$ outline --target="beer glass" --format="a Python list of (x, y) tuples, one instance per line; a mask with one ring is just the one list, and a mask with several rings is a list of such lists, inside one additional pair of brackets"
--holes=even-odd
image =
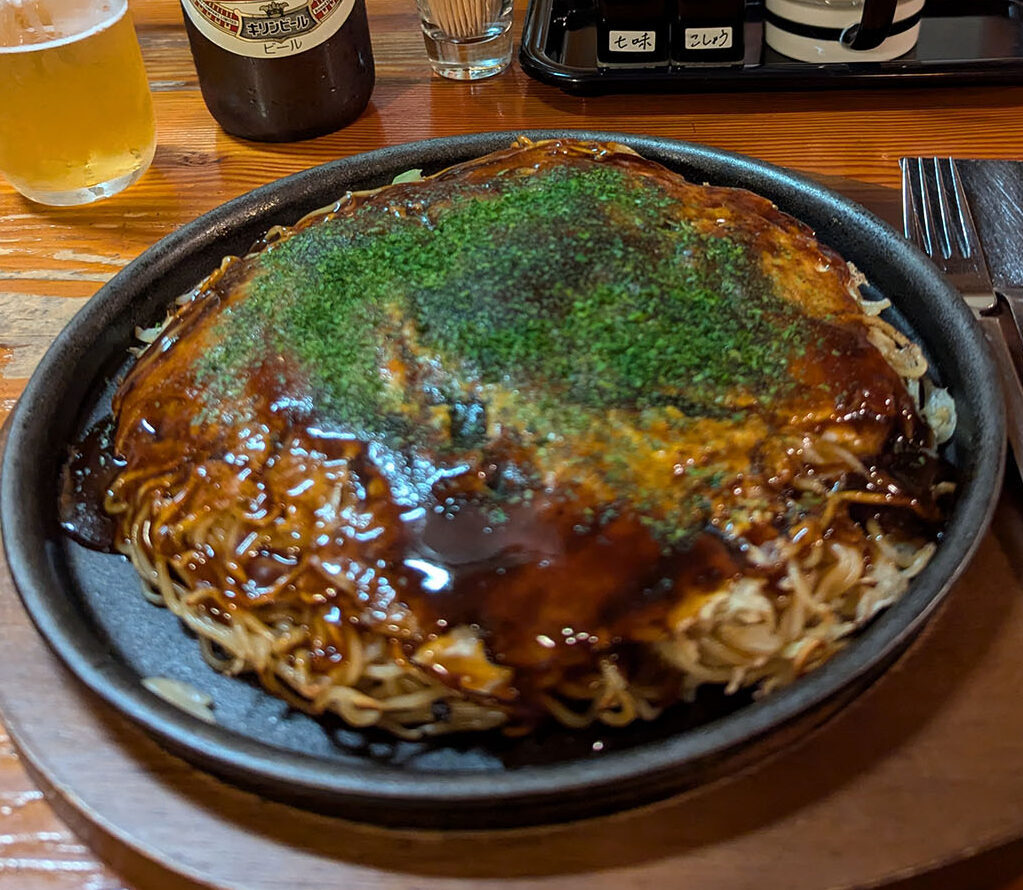
[(40, 203), (58, 206), (84, 204), (118, 193), (140, 177), (149, 166), (155, 152), (155, 131), (151, 98), (139, 48), (125, 0), (0, 0), (0, 82), (5, 90), (0, 102), (0, 172), (21, 194)]

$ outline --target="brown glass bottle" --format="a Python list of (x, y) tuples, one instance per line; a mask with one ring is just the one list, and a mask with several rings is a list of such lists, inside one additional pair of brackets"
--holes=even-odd
[[(292, 10), (287, 2), (276, 0), (261, 4), (253, 0), (182, 0), (184, 19), (204, 101), (212, 115), (229, 134), (260, 141), (297, 141), (337, 130), (354, 120), (367, 106), (373, 87), (375, 74), (364, 0), (313, 0)], [(316, 7), (323, 19), (319, 22), (309, 10)], [(330, 16), (343, 17), (340, 26)], [(328, 38), (322, 35), (336, 27)]]

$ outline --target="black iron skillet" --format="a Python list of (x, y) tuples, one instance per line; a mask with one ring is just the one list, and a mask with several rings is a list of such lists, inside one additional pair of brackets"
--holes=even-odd
[[(711, 695), (648, 724), (580, 733), (556, 730), (513, 742), (498, 735), (410, 744), (295, 713), (251, 683), (214, 674), (201, 660), (196, 643), (169, 612), (143, 600), (139, 580), (123, 558), (85, 550), (63, 535), (57, 522), (57, 479), (69, 446), (93, 418), (105, 412), (114, 380), (127, 364), (135, 330), (159, 321), (171, 300), (194, 285), (226, 255), (243, 253), (272, 225), (290, 223), (348, 190), (380, 186), (409, 168), (436, 170), (508, 145), (517, 133), (487, 133), (445, 138), (369, 152), (299, 173), (233, 200), (160, 241), (103, 287), (51, 346), (11, 417), (0, 482), (0, 515), (8, 561), (25, 605), (43, 636), (81, 681), (184, 758), (233, 782), (292, 803), (382, 824), (479, 828), (556, 821), (593, 815), (671, 795), (763, 756), (826, 718), (876, 678), (910, 642), (968, 561), (988, 523), (1000, 486), (1004, 449), (1003, 419), (990, 359), (968, 311), (929, 261), (863, 208), (788, 171), (745, 157), (669, 140), (579, 131), (532, 131), (531, 139), (566, 136), (623, 142), (692, 180), (753, 189), (814, 228), (821, 239), (855, 263), (896, 307), (891, 319), (923, 343), (941, 384), (950, 388), (958, 406), (959, 426), (946, 455), (960, 468), (960, 493), (936, 556), (903, 597), (833, 660), (799, 682), (760, 701)], [(147, 692), (139, 680), (158, 675), (173, 676), (213, 695), (217, 725), (207, 725)]]

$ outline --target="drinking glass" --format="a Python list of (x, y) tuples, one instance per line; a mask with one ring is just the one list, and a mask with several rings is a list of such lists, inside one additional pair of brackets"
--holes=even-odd
[(444, 77), (459, 80), (477, 80), (498, 74), (508, 67), (512, 50), (512, 0), (417, 0), (426, 49), (433, 70)]
[(151, 164), (155, 149), (155, 131), (151, 95), (126, 0), (0, 0), (0, 83), (5, 88), (0, 104), (0, 172), (22, 195), (41, 203), (55, 206), (84, 204), (115, 194), (137, 180)]

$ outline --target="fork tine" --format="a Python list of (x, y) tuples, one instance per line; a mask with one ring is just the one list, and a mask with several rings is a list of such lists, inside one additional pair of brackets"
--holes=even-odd
[(958, 256), (979, 266), (985, 263), (976, 227), (955, 158), (933, 158), (935, 189), (939, 207), (944, 258), (949, 259)]
[(954, 197), (959, 224), (957, 230), (961, 239), (960, 246), (964, 256), (974, 260), (979, 264), (987, 264), (980, 244), (979, 236), (965, 192), (957, 164), (953, 157), (946, 160)]
[(920, 159), (907, 158), (901, 158), (903, 218), (905, 237), (930, 256), (931, 250), (922, 223), (921, 198), (923, 187), (921, 180), (921, 172)]
[(966, 222), (963, 211), (966, 199), (961, 189), (952, 158), (933, 158), (935, 189), (941, 221), (943, 254), (947, 260), (956, 256), (970, 257), (963, 230)]
[(932, 184), (935, 180), (935, 158), (903, 158), (902, 168), (903, 178), (903, 206), (905, 235), (933, 259), (940, 255), (947, 259), (948, 253), (945, 248), (944, 239), (937, 236), (943, 233), (943, 217), (940, 207), (935, 206), (937, 190)]
[(946, 210), (942, 197), (943, 193), (941, 184), (942, 180), (939, 164), (939, 159), (935, 157), (930, 159), (918, 158), (919, 176), (922, 195), (922, 221), (925, 232), (928, 254), (935, 258), (938, 254), (946, 260), (950, 257)]
[(915, 196), (918, 190), (918, 185), (914, 182), (913, 171), (914, 166), (910, 158), (905, 157), (900, 160), (902, 183), (901, 193), (904, 235), (907, 239), (923, 249), (923, 247), (918, 219), (917, 202)]

